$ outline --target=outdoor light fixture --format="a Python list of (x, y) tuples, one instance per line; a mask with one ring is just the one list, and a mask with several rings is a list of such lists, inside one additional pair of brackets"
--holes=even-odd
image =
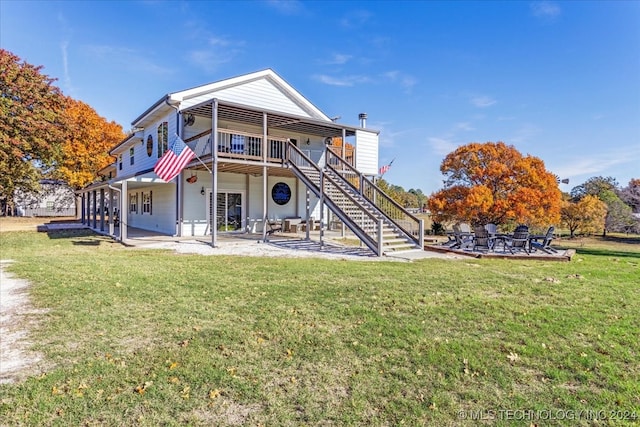
[(310, 139), (308, 138), (306, 142), (307, 145), (310, 145)]
[(204, 187), (202, 187), (200, 193), (201, 195), (205, 195), (205, 191)]

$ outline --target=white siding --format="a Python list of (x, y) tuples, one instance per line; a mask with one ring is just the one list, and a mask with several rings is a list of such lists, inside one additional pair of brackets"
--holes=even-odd
[[(153, 168), (158, 159), (157, 152), (157, 130), (161, 123), (166, 121), (168, 124), (168, 145), (170, 146), (177, 134), (176, 119), (176, 112), (173, 113), (145, 128), (143, 135), (142, 141), (137, 140), (131, 144), (122, 147), (118, 152), (122, 154), (123, 162), (122, 170), (120, 170), (116, 159), (116, 169), (117, 177), (127, 177), (135, 175), (141, 171), (149, 170)], [(150, 134), (153, 140), (153, 150), (150, 157), (147, 153), (147, 139)], [(130, 155), (129, 148), (134, 147), (134, 165), (130, 165)]]
[(216, 98), (222, 101), (226, 101), (244, 105), (251, 107), (286, 113), (304, 117), (311, 117), (307, 112), (267, 79), (260, 79), (243, 84), (200, 95), (183, 101), (180, 108), (182, 109)]
[(366, 175), (377, 175), (378, 171), (378, 150), (379, 146), (377, 133), (364, 130), (356, 130), (356, 168), (362, 173)]
[[(175, 184), (166, 184), (162, 185), (152, 185), (148, 187), (135, 188), (128, 191), (127, 205), (122, 208), (127, 210), (128, 220), (128, 224), (133, 227), (171, 235), (175, 235)], [(152, 191), (152, 213), (143, 213), (142, 204), (142, 193)], [(129, 195), (138, 193), (138, 212), (129, 212)]]

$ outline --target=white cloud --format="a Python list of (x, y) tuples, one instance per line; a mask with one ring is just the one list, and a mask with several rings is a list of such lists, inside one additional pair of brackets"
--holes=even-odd
[(352, 29), (361, 27), (368, 23), (373, 15), (371, 14), (373, 13), (363, 10), (356, 11), (350, 12), (348, 16), (344, 17), (340, 20), (340, 25), (346, 28)]
[(514, 135), (509, 138), (508, 141), (509, 144), (519, 143), (520, 144), (526, 143), (531, 141), (531, 140), (536, 134), (540, 133), (541, 129), (535, 125), (529, 124), (523, 124), (520, 128), (515, 131)]
[(298, 13), (303, 10), (303, 6), (300, 1), (292, 0), (267, 0), (266, 3), (268, 6), (282, 14), (289, 15), (293, 15)]
[(341, 65), (345, 64), (353, 58), (353, 56), (351, 55), (346, 54), (334, 53), (330, 58), (324, 61), (322, 61), (323, 64), (328, 65)]
[(457, 149), (459, 145), (453, 141), (449, 139), (445, 139), (436, 137), (429, 137), (428, 142), (431, 147), (436, 154), (444, 156), (448, 154)]
[(497, 101), (494, 99), (488, 96), (475, 96), (470, 99), (471, 104), (479, 108), (485, 108), (494, 105)]
[(530, 4), (531, 11), (535, 17), (540, 18), (546, 20), (554, 20), (560, 16), (562, 12), (558, 4), (550, 1), (541, 1), (537, 2), (534, 2)]
[(336, 77), (332, 76), (324, 75), (314, 75), (313, 78), (318, 81), (325, 84), (335, 86), (351, 87), (357, 84), (368, 83), (372, 81), (369, 77), (365, 76), (356, 75)]
[(220, 65), (230, 62), (240, 53), (243, 42), (233, 41), (226, 38), (211, 35), (207, 37), (207, 45), (201, 48), (192, 50), (187, 53), (187, 58), (192, 64), (209, 72), (213, 72), (217, 70)]
[(392, 82), (400, 84), (404, 89), (408, 90), (417, 84), (418, 80), (412, 76), (407, 74), (402, 73), (399, 71), (396, 70), (383, 73), (383, 77)]
[(471, 125), (471, 123), (467, 122), (460, 122), (455, 124), (455, 128), (458, 130), (467, 131), (472, 131), (476, 129), (476, 128)]
[(158, 65), (147, 59), (139, 52), (133, 49), (122, 47), (103, 45), (90, 45), (85, 47), (89, 55), (102, 62), (109, 63), (111, 67), (158, 75), (173, 74), (174, 70)]

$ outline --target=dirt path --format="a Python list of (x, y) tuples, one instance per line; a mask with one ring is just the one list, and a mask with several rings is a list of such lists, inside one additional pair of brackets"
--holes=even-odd
[(28, 375), (36, 373), (37, 365), (41, 360), (41, 356), (29, 350), (30, 344), (28, 334), (29, 328), (35, 326), (37, 316), (43, 312), (37, 310), (30, 304), (27, 290), (30, 282), (16, 278), (10, 273), (6, 273), (6, 266), (10, 264), (12, 260), (0, 260), (0, 383), (10, 383), (22, 380)]

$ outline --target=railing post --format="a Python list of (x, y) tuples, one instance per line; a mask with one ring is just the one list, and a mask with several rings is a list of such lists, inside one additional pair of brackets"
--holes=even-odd
[(425, 220), (421, 219), (419, 221), (419, 242), (420, 250), (424, 250), (424, 221)]
[(381, 257), (383, 256), (383, 221), (380, 217), (380, 219), (378, 219), (378, 228), (377, 232), (378, 238), (378, 256)]

